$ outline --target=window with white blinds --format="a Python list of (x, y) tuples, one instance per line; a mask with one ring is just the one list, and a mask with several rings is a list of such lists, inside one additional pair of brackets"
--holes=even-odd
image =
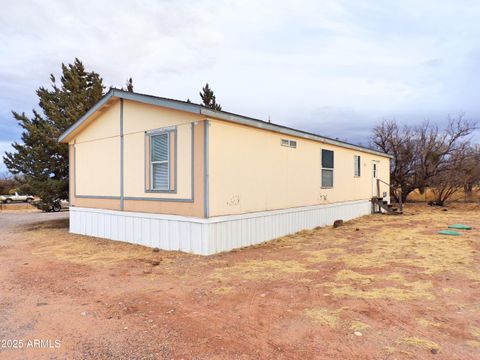
[(151, 176), (151, 186), (152, 190), (168, 190), (170, 185), (169, 162), (169, 156), (170, 146), (169, 141), (170, 137), (168, 132), (163, 133), (151, 136), (150, 172)]

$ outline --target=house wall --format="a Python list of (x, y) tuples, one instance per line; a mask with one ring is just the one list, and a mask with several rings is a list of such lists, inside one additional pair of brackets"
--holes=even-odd
[[(199, 116), (192, 114), (129, 101), (124, 101), (124, 165), (125, 173), (124, 190), (125, 197), (129, 198), (134, 197), (154, 199), (160, 197), (166, 199), (190, 199), (192, 195), (192, 142), (194, 122), (202, 120)], [(176, 157), (178, 161), (176, 168), (177, 178), (177, 189), (175, 193), (151, 193), (146, 191), (145, 186), (146, 181), (145, 177), (148, 166), (148, 158), (145, 145), (145, 132), (152, 130), (175, 125), (177, 133)]]
[[(125, 100), (123, 102), (123, 157), (122, 156), (122, 142), (120, 121), (122, 104), (119, 100), (111, 102), (110, 106), (88, 125), (69, 143), (70, 153), (70, 201), (73, 206), (117, 210), (123, 209), (127, 211), (146, 212), (204, 217), (204, 123), (202, 116)], [(175, 130), (175, 145), (172, 149), (173, 176), (176, 186), (174, 190), (166, 192), (151, 192), (146, 187), (146, 179), (149, 164), (145, 140), (146, 132), (172, 126)], [(123, 192), (121, 182), (121, 167), (123, 158)]]
[[(202, 217), (212, 217), (346, 202), (370, 199), (376, 190), (372, 177), (372, 160), (378, 163), (378, 178), (389, 183), (389, 159), (359, 150), (355, 150), (242, 125), (211, 118), (206, 121), (205, 116), (126, 100), (115, 99), (99, 114), (95, 114), (96, 120), (85, 126), (70, 143), (71, 205), (80, 207), (122, 210), (140, 212)], [(176, 184), (174, 191), (160, 192), (149, 191), (146, 186), (148, 171), (146, 132), (166, 127), (175, 128), (175, 146), (171, 148), (175, 155), (175, 173), (172, 177)], [(321, 148), (335, 151), (334, 188), (321, 188)], [(361, 155), (361, 177), (354, 177), (354, 155)], [(297, 148), (281, 146), (281, 139), (296, 140)], [(208, 141), (208, 161), (205, 161), (204, 141)], [(388, 186), (382, 183), (381, 192), (388, 192)], [(120, 177), (122, 159), (123, 159), (123, 185)], [(119, 125), (123, 105), (123, 128)]]
[[(258, 129), (211, 118), (209, 128), (208, 166), (209, 170), (209, 216), (216, 216), (308, 206), (369, 199), (373, 196), (372, 161), (378, 161), (378, 177), (389, 184), (389, 159), (364, 152), (327, 144), (323, 144), (316, 141), (288, 136), (271, 131)], [(330, 189), (321, 188), (321, 148), (334, 151), (334, 186)], [(361, 177), (354, 177), (354, 155), (361, 155)], [(297, 140), (297, 148), (291, 148), (280, 145), (282, 139)], [(388, 185), (381, 184), (381, 192), (388, 192)]]
[(101, 121), (96, 121), (79, 133), (73, 142), (73, 162), (75, 179), (74, 186), (74, 193), (76, 196), (109, 197), (120, 197), (120, 183), (119, 179), (120, 173), (120, 126), (119, 122), (120, 112), (120, 103), (116, 102), (102, 113), (101, 117)]

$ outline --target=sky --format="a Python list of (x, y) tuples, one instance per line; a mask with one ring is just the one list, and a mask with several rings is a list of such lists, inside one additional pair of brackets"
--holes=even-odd
[[(136, 92), (199, 102), (199, 91), (206, 82), (210, 84), (224, 110), (314, 132), (322, 135), (367, 145), (371, 130), (381, 119), (394, 119), (411, 125), (427, 120), (443, 125), (448, 115), (463, 113), (471, 120), (480, 119), (480, 2), (473, 0), (392, 0), (387, 2), (368, 0), (214, 0), (58, 1), (17, 1), (2, 2), (0, 17), (0, 155), (11, 149), (10, 144), (20, 139), (21, 129), (11, 117), (11, 110), (29, 113), (39, 105), (34, 91), (41, 86), (49, 86), (49, 74), (58, 74), (62, 63), (71, 63), (77, 56), (90, 71), (97, 71), (103, 78), (106, 86), (122, 87), (130, 76)], [(480, 134), (477, 130), (473, 140), (480, 142)], [(7, 170), (0, 160), (0, 172)]]

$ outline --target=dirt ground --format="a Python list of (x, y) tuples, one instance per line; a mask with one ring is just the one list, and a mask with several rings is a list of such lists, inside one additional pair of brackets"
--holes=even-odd
[(33, 205), (26, 202), (15, 202), (13, 203), (0, 203), (0, 213), (4, 212), (19, 211), (17, 210), (26, 211), (33, 211), (37, 210)]
[[(297, 233), (262, 245), (207, 257), (171, 252), (154, 252), (148, 248), (95, 238), (68, 234), (68, 213), (50, 214), (0, 214), (0, 359), (10, 359), (355, 359), (480, 359), (480, 207), (476, 205), (454, 205), (445, 210), (412, 204), (403, 216), (372, 215), (348, 222), (336, 229), (330, 227)], [(475, 228), (457, 237), (437, 235), (437, 231), (454, 223), (465, 223)], [(23, 342), (22, 349), (11, 348), (15, 342)]]

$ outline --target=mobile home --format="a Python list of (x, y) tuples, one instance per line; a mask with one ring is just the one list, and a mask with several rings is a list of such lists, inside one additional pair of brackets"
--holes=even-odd
[(61, 136), (60, 141), (69, 145), (70, 177), (70, 232), (134, 243), (169, 250), (177, 250), (206, 255), (259, 243), (301, 230), (331, 224), (337, 219), (347, 220), (371, 213), (372, 209), (371, 198), (377, 195), (377, 179), (381, 179), (381, 196), (389, 197), (389, 155), (326, 137), (223, 111), (217, 111), (192, 103), (111, 89), (101, 100)]

